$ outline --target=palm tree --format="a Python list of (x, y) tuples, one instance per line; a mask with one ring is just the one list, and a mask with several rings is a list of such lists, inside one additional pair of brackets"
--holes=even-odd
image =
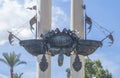
[(70, 78), (71, 72), (70, 73), (70, 68), (67, 68), (66, 70), (67, 74), (67, 78)]
[(3, 53), (3, 57), (5, 58), (0, 58), (0, 61), (4, 63), (10, 67), (10, 70), (11, 78), (13, 78), (13, 75), (14, 67), (19, 65), (22, 64), (26, 64), (26, 62), (25, 61), (21, 61), (20, 58), (21, 54), (17, 54), (19, 55), (15, 54), (15, 52), (13, 52), (9, 54), (7, 53)]
[(13, 78), (21, 78), (23, 74), (24, 73), (17, 74), (16, 72), (14, 75), (13, 73)]

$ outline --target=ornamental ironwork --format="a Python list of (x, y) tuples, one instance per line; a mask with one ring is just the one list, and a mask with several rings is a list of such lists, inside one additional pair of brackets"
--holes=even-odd
[[(32, 17), (29, 22), (30, 24), (30, 30), (33, 31), (34, 29), (33, 25), (36, 24), (35, 29), (36, 34), (35, 34), (36, 39), (21, 40), (13, 34), (11, 34), (13, 33), (8, 31), (9, 33), (8, 39), (10, 44), (12, 45), (14, 44), (12, 44), (14, 40), (13, 38), (17, 38), (15, 39), (19, 40), (19, 44), (25, 48), (30, 54), (35, 56), (42, 55), (44, 55), (43, 56), (39, 64), (41, 70), (45, 72), (48, 67), (49, 63), (47, 61), (45, 54), (48, 54), (52, 56), (58, 55), (58, 65), (61, 66), (63, 65), (64, 57), (64, 55), (69, 56), (73, 54), (75, 54), (76, 55), (74, 60), (73, 64), (72, 64), (75, 71), (79, 71), (80, 70), (82, 66), (82, 62), (80, 60), (79, 55), (87, 56), (95, 52), (97, 49), (98, 48), (102, 46), (102, 42), (107, 38), (111, 40), (110, 44), (111, 46), (114, 42), (114, 39), (112, 33), (114, 32), (110, 32), (106, 29), (102, 27), (99, 24), (93, 21), (92, 20), (86, 13), (84, 13), (85, 19), (84, 17), (85, 26), (84, 24), (85, 35), (85, 39), (81, 39), (75, 32), (70, 30), (64, 29), (61, 32), (58, 28), (54, 30), (52, 30), (50, 31), (45, 34), (41, 34), (41, 39), (37, 39), (38, 31), (37, 33), (38, 28), (39, 20), (37, 20), (37, 15), (35, 14), (36, 15)], [(97, 28), (101, 30), (103, 30), (102, 31), (106, 37), (100, 41), (94, 40), (88, 40), (87, 37), (88, 33), (90, 32), (93, 27), (91, 25), (95, 23), (95, 27), (97, 24)], [(31, 7), (26, 8), (32, 10), (37, 10), (37, 7), (35, 6)], [(86, 10), (84, 5), (83, 8), (85, 10)], [(109, 35), (106, 34), (110, 33), (109, 34)], [(87, 27), (88, 24), (88, 29)], [(18, 35), (18, 32), (17, 33)]]
[(75, 60), (73, 64), (73, 67), (75, 71), (79, 71), (81, 69), (82, 65), (81, 61), (80, 63), (80, 58), (77, 56), (80, 55), (86, 56), (93, 53), (97, 48), (102, 46), (102, 41), (91, 40), (87, 40), (81, 39), (80, 38), (74, 31), (68, 30), (66, 28), (61, 31), (57, 28), (57, 29), (49, 31), (49, 32), (43, 35), (42, 33), (41, 36), (42, 39), (36, 39), (24, 40), (20, 40), (20, 43), (19, 44), (25, 48), (29, 53), (35, 56), (42, 54), (43, 54), (42, 60), (41, 61), (39, 65), (40, 65), (40, 69), (43, 71), (47, 70), (48, 64), (45, 54), (47, 54), (47, 53), (51, 55), (52, 56), (58, 55), (58, 65), (61, 66), (62, 66), (64, 58), (64, 55), (69, 56), (74, 52), (75, 55), (76, 53), (76, 57)]

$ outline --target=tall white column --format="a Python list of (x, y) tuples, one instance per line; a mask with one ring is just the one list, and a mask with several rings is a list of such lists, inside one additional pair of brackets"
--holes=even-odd
[[(82, 9), (83, 4), (83, 0), (71, 0), (71, 28), (72, 30), (76, 30), (80, 33), (77, 35), (81, 36), (79, 37), (83, 39), (84, 37), (84, 21), (83, 17), (84, 19), (83, 14), (83, 7)], [(79, 56), (80, 59), (82, 63), (82, 67), (80, 71), (77, 72), (74, 70), (72, 65), (74, 61), (76, 55), (71, 55), (70, 59), (71, 57), (70, 62), (71, 60), (71, 78), (85, 78), (84, 69), (84, 57), (80, 55)]]
[(38, 37), (39, 37), (41, 33), (45, 33), (49, 31), (51, 28), (51, 12), (52, 8), (51, 4), (52, 4), (51, 0), (38, 0), (37, 4), (38, 2), (38, 19), (39, 23), (38, 28)]
[[(37, 0), (38, 2), (37, 1), (38, 4), (37, 9), (38, 7), (37, 12), (38, 26), (38, 34), (37, 35), (39, 39), (41, 37), (39, 36), (43, 33), (44, 34), (48, 32), (51, 28), (51, 8), (52, 8), (51, 4), (51, 0)], [(45, 55), (48, 63), (48, 67), (46, 71), (44, 71), (44, 72), (40, 70), (39, 66), (37, 63), (37, 78), (51, 78), (51, 56), (47, 54)], [(38, 62), (39, 64), (40, 63), (43, 55), (38, 55), (37, 60), (38, 58)]]

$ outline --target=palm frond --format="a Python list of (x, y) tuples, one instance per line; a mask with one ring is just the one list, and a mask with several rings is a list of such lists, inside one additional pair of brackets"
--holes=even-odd
[(20, 61), (20, 59), (19, 59), (21, 55), (21, 54), (16, 55), (15, 52), (13, 52), (9, 54), (7, 53), (3, 53), (3, 55), (6, 61), (7, 66), (8, 65), (12, 68), (15, 66), (22, 64), (26, 64), (26, 62), (24, 61)]
[(0, 61), (6, 64), (8, 64), (6, 60), (1, 58), (0, 57)]
[(17, 66), (21, 64), (27, 64), (27, 62), (23, 61), (21, 61), (17, 63), (16, 66)]
[(24, 61), (21, 61), (20, 58), (21, 54), (17, 54), (19, 55), (15, 54), (15, 52), (11, 52), (13, 53), (8, 54), (10, 53), (3, 53), (3, 55), (4, 59), (0, 58), (0, 61), (3, 62), (9, 66), (11, 67), (9, 68), (14, 68), (14, 66), (17, 66), (21, 64), (28, 64)]
[(13, 78), (21, 78), (23, 74), (24, 73), (18, 74), (19, 73), (14, 73)]
[(6, 61), (9, 65), (11, 68), (11, 63), (10, 58), (8, 54), (9, 53), (3, 53), (3, 55), (6, 60)]
[(19, 76), (21, 78), (23, 74), (22, 72)]
[(11, 63), (9, 63), (11, 67), (14, 67), (15, 65), (19, 60), (20, 59), (16, 57), (18, 56), (14, 53), (16, 52), (13, 52), (9, 54), (10, 62)]

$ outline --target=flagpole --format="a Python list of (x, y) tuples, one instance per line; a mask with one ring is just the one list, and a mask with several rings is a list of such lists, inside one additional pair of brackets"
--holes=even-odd
[[(84, 8), (84, 18), (85, 16), (84, 21), (85, 25), (84, 23), (85, 27), (85, 41), (87, 38), (87, 32), (86, 21), (86, 8)], [(85, 5), (84, 4), (84, 6), (85, 6)]]
[(84, 11), (83, 10), (84, 20), (84, 28), (85, 26), (84, 31), (85, 35), (84, 36), (85, 41), (87, 38), (87, 33), (86, 29), (87, 31), (86, 24), (86, 8), (85, 3), (82, 7)]
[[(37, 18), (36, 22), (37, 20), (36, 25), (36, 33), (35, 37), (37, 40), (38, 36), (38, 24), (39, 26), (38, 21), (38, 5), (37, 4), (36, 6), (36, 20)], [(36, 1), (36, 4), (39, 2), (37, 1)]]
[[(36, 33), (35, 37), (37, 40), (38, 32), (38, 21), (36, 23)], [(36, 17), (37, 15), (37, 9), (36, 11)], [(37, 17), (35, 18), (38, 20)]]

